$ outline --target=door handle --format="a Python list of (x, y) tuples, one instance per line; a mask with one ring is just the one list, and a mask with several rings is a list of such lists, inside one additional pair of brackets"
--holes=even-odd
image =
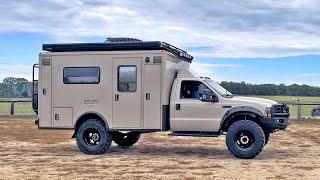
[(55, 116), (55, 120), (59, 120), (59, 114), (55, 114), (54, 118)]
[(146, 93), (146, 100), (150, 100), (150, 93)]
[(46, 95), (47, 94), (47, 90), (48, 89), (44, 88), (43, 88), (42, 92), (43, 90), (43, 95)]
[(181, 110), (181, 105), (180, 104), (176, 104), (176, 110)]
[(119, 94), (115, 94), (115, 101), (119, 101)]

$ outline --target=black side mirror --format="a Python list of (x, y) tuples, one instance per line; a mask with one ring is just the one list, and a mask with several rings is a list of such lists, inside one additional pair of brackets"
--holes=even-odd
[(210, 89), (205, 89), (202, 91), (202, 95), (201, 100), (203, 102), (218, 102), (218, 98), (215, 94), (214, 95)]

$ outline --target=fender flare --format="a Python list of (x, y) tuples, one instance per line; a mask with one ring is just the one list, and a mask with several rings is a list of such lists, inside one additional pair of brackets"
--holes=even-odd
[(74, 137), (75, 139), (78, 128), (82, 121), (84, 121), (87, 119), (84, 117), (89, 116), (87, 117), (93, 116), (97, 117), (104, 122), (105, 125), (107, 130), (109, 129), (109, 125), (105, 118), (100, 113), (93, 111), (89, 111), (87, 112), (86, 112), (80, 115), (77, 119), (74, 124), (74, 130), (75, 130), (72, 136), (73, 139)]
[(220, 127), (219, 131), (221, 131), (228, 122), (233, 116), (241, 114), (253, 114), (259, 117), (260, 118), (264, 117), (263, 113), (258, 109), (253, 107), (247, 106), (238, 106), (240, 107), (235, 107), (228, 110), (224, 115), (220, 123)]

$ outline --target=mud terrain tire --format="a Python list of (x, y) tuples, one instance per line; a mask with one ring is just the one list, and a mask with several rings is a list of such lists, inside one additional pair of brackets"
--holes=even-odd
[(265, 136), (264, 132), (260, 126), (256, 123), (252, 121), (246, 120), (239, 120), (241, 121), (237, 121), (230, 126), (227, 132), (226, 140), (226, 144), (230, 152), (235, 156), (239, 158), (251, 159), (258, 155), (262, 150), (265, 144)]
[(110, 147), (112, 142), (112, 138), (110, 134), (107, 130), (104, 123), (100, 120), (94, 119), (90, 119), (81, 124), (77, 132), (76, 137), (76, 141), (77, 145), (81, 151), (87, 154), (101, 154), (106, 152), (109, 148)]
[(112, 139), (118, 146), (125, 147), (129, 147), (136, 143), (140, 138), (141, 134), (137, 132), (129, 132), (125, 133), (119, 132), (113, 132), (112, 135)]
[(265, 132), (265, 145), (264, 145), (265, 147), (268, 143), (270, 138), (270, 133)]

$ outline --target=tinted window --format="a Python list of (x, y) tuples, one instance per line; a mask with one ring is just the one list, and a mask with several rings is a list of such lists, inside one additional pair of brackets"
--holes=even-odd
[(96, 67), (67, 67), (69, 68), (64, 68), (64, 72), (63, 80), (65, 84), (98, 84), (100, 81), (100, 68)]
[(137, 88), (137, 72), (136, 66), (119, 66), (118, 69), (118, 85), (117, 87), (119, 92), (135, 92)]
[(201, 82), (197, 81), (182, 81), (181, 85), (180, 96), (181, 99), (198, 99), (200, 100), (202, 96), (204, 90), (208, 90), (212, 92), (206, 85)]

